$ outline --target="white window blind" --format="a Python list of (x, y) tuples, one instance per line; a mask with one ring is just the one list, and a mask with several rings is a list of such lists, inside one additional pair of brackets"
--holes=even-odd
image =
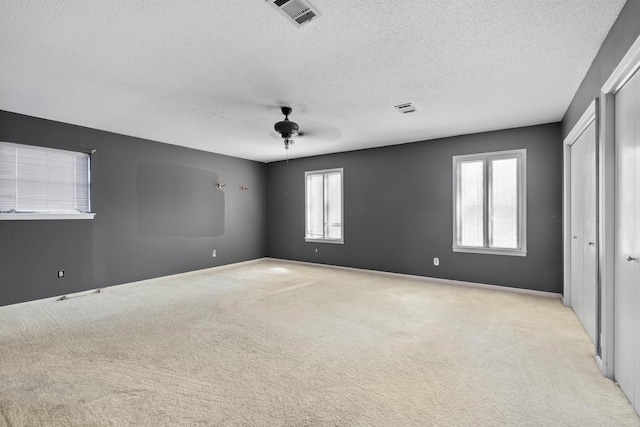
[(489, 202), (489, 215), (490, 221), (489, 232), (489, 246), (492, 247), (518, 249), (518, 236), (519, 232), (518, 227), (519, 220), (518, 195), (518, 158), (507, 158), (505, 159), (497, 159), (491, 160), (491, 175), (489, 191), (491, 195)]
[(0, 142), (0, 215), (4, 216), (26, 214), (81, 214), (90, 212), (90, 154), (10, 143)]
[(454, 183), (454, 230), (453, 251), (515, 255), (526, 256), (526, 150), (513, 150), (509, 151), (458, 156), (453, 157)]
[(484, 172), (484, 163), (475, 161), (460, 163), (460, 187), (459, 191), (460, 203), (459, 227), (458, 244), (464, 246), (482, 246), (484, 233), (484, 206), (483, 208), (484, 194), (483, 180)]
[(305, 172), (306, 189), (305, 206), (306, 226), (305, 241), (313, 241), (339, 243), (343, 243), (343, 218), (342, 169), (333, 169), (329, 170)]

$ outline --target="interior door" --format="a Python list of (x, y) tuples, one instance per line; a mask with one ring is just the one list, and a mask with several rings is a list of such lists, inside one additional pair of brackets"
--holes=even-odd
[(593, 342), (595, 343), (597, 326), (596, 321), (597, 267), (596, 235), (597, 231), (596, 168), (596, 137), (595, 122), (592, 122), (574, 143), (571, 147), (571, 235), (572, 239), (571, 248), (571, 306)]
[(583, 225), (583, 198), (581, 192), (581, 172), (580, 172), (584, 150), (584, 144), (580, 143), (580, 138), (571, 147), (571, 237), (572, 241), (571, 246), (571, 306), (577, 316), (583, 324), (584, 307), (583, 284), (583, 258), (584, 256), (582, 248), (584, 239), (582, 235)]
[(640, 409), (640, 312), (640, 300), (638, 258), (640, 251), (640, 226), (637, 219), (640, 214), (640, 170), (640, 77), (637, 72), (615, 96), (616, 183), (616, 243), (615, 266), (615, 307), (614, 324), (615, 332), (614, 377), (636, 409)]

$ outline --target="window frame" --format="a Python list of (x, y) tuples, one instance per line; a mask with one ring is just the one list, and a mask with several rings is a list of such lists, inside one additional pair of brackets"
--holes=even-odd
[[(13, 211), (11, 212), (0, 212), (0, 220), (50, 220), (87, 219), (93, 219), (96, 214), (92, 212), (54, 211)], [(37, 150), (56, 153), (63, 153), (67, 154), (87, 156), (87, 189), (88, 203), (89, 211), (91, 208), (91, 173), (92, 153), (61, 149), (40, 146), (28, 144), (22, 144), (4, 141), (0, 141), (2, 144), (12, 146), (26, 150)]]
[[(333, 168), (329, 169), (326, 169), (310, 171), (305, 171), (304, 183), (305, 189), (305, 227), (304, 238), (305, 242), (320, 243), (344, 244), (345, 229), (344, 226), (344, 168)], [(337, 171), (340, 175), (340, 191), (341, 209), (340, 213), (341, 229), (341, 239), (333, 239), (325, 237), (321, 238), (307, 236), (308, 224), (307, 203), (308, 197), (307, 180), (309, 175), (323, 175), (323, 183), (325, 174), (336, 173)]]
[[(452, 162), (453, 168), (453, 241), (452, 248), (454, 252), (460, 252), (484, 254), (520, 256), (527, 256), (527, 238), (526, 234), (527, 214), (526, 202), (527, 198), (526, 169), (526, 149), (509, 150), (453, 156)], [(517, 159), (518, 171), (518, 225), (517, 229), (518, 237), (518, 248), (495, 248), (489, 246), (490, 225), (491, 221), (489, 209), (490, 201), (490, 190), (492, 186), (492, 179), (490, 171), (490, 165), (492, 160), (510, 159)], [(482, 161), (484, 165), (483, 176), (483, 247), (457, 245), (461, 217), (458, 208), (461, 196), (459, 191), (460, 177), (460, 164), (474, 161)]]

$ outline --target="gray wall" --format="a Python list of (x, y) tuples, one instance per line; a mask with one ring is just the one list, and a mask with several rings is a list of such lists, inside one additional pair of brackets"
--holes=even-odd
[(630, 47), (640, 34), (640, 0), (628, 0), (606, 38), (574, 97), (562, 121), (563, 139), (567, 135), (592, 101), (600, 96), (601, 88)]
[[(0, 111), (0, 141), (37, 145), (70, 150), (97, 150), (92, 159), (92, 210), (97, 213), (95, 220), (0, 221), (0, 305), (14, 303), (259, 258), (266, 256), (266, 165), (259, 163), (11, 113)], [(228, 185), (221, 191), (214, 187), (218, 180)], [(65, 277), (58, 280), (56, 271), (65, 269)], [(248, 185), (249, 191), (241, 191), (240, 185)], [(218, 250), (216, 259), (211, 254), (213, 249)]]
[[(556, 123), (365, 150), (267, 164), (267, 180), (268, 256), (279, 258), (474, 282), (562, 293), (562, 147), (560, 135), (560, 124)], [(472, 153), (516, 149), (527, 148), (527, 223), (528, 253), (526, 257), (462, 253), (452, 252), (452, 156)], [(304, 242), (304, 171), (344, 167), (344, 209), (345, 245)], [(433, 266), (433, 257), (440, 257), (440, 267)]]

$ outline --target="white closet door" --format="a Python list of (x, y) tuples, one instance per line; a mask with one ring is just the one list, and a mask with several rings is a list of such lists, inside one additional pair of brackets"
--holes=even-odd
[(584, 254), (582, 249), (584, 240), (583, 235), (584, 200), (581, 189), (581, 170), (583, 162), (584, 152), (584, 143), (580, 143), (580, 137), (571, 147), (571, 257), (571, 306), (579, 320), (584, 324), (583, 320), (584, 314), (583, 276)]
[(640, 260), (640, 170), (640, 73), (637, 73), (635, 78), (634, 91), (634, 115), (633, 119), (635, 126), (635, 143), (634, 154), (635, 174), (634, 178), (635, 200), (634, 227), (630, 233), (633, 233), (633, 244), (630, 255), (621, 254), (629, 269), (632, 277), (632, 286), (635, 292), (634, 307), (635, 322), (633, 331), (635, 344), (635, 396), (632, 402), (637, 412), (640, 412)]
[(596, 333), (597, 254), (596, 250), (597, 214), (596, 185), (596, 141), (595, 122), (592, 122), (571, 147), (571, 233), (572, 237), (571, 258), (571, 306), (590, 337), (595, 343)]
[(637, 410), (640, 409), (640, 299), (638, 260), (640, 253), (640, 225), (638, 219), (640, 212), (640, 186), (638, 182), (640, 175), (640, 76), (636, 73), (615, 96), (616, 176), (616, 243), (615, 266), (615, 352), (614, 377)]
[(585, 144), (582, 169), (583, 187), (582, 195), (583, 199), (583, 239), (582, 243), (583, 257), (583, 290), (584, 306), (583, 325), (594, 343), (596, 342), (596, 315), (597, 311), (596, 304), (597, 282), (597, 254), (596, 245), (597, 223), (597, 200), (596, 173), (597, 169), (596, 160), (596, 126), (594, 121), (587, 129), (580, 138)]

